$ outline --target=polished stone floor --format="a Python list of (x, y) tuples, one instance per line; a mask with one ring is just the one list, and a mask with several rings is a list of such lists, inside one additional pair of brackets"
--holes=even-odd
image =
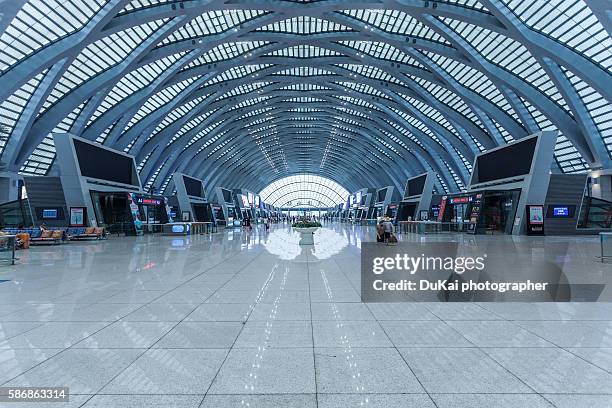
[[(359, 264), (361, 243), (373, 239), (373, 229), (333, 223), (317, 232), (315, 249), (301, 249), (296, 235), (286, 226), (273, 226), (272, 231), (222, 231), (215, 235), (180, 238), (157, 236), (112, 238), (105, 242), (73, 243), (55, 247), (40, 247), (19, 253), (19, 266), (0, 266), (0, 294), (0, 386), (69, 386), (71, 395), (68, 404), (5, 404), (0, 407), (214, 407), (293, 408), (310, 407), (487, 408), (514, 407), (603, 408), (612, 406), (612, 303), (424, 303), (362, 304), (359, 293)], [(570, 243), (566, 263), (569, 275), (591, 281), (606, 281), (612, 274), (612, 266), (597, 262), (598, 242), (595, 238), (542, 238), (491, 236), (442, 235), (429, 237), (403, 236), (403, 240), (458, 240), (461, 245), (472, 245), (480, 240), (496, 240), (502, 245), (526, 244), (541, 247), (542, 242), (557, 241)]]

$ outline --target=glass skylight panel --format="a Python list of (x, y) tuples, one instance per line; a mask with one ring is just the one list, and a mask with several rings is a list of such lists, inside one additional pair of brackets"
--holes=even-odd
[[(192, 140), (187, 143), (183, 150), (187, 148), (199, 140), (202, 136), (206, 135), (210, 135), (213, 131), (215, 129), (225, 122), (222, 120), (217, 122), (216, 122), (208, 126), (204, 129), (199, 132), (198, 133)], [(168, 146), (180, 138), (180, 136), (176, 137), (176, 135), (168, 144)]]
[(51, 167), (55, 159), (55, 148), (52, 135), (54, 133), (68, 133), (81, 112), (85, 105), (85, 101), (78, 106), (65, 118), (58, 123), (50, 133), (46, 135), (42, 142), (36, 147), (22, 166), (19, 172), (21, 174), (39, 176), (46, 175)]
[(424, 39), (450, 45), (447, 40), (432, 29), (408, 14), (402, 11), (396, 10), (358, 9), (342, 11), (341, 13), (347, 15), (365, 23), (364, 29), (369, 29), (368, 24), (383, 31), (395, 34)]
[[(210, 95), (205, 95), (192, 100), (187, 103), (182, 105), (177, 108), (173, 109), (156, 127), (149, 137), (148, 140), (152, 138), (167, 127), (187, 117), (198, 110), (198, 106), (204, 102)], [(171, 139), (170, 144), (172, 142), (182, 135), (178, 133)]]
[(366, 114), (359, 111), (357, 111), (353, 109), (342, 107), (336, 107), (336, 109), (345, 114), (346, 114), (362, 118), (370, 118)]
[(460, 177), (456, 174), (452, 168), (445, 160), (441, 159), (440, 160), (442, 161), (446, 168), (449, 172), (459, 191), (464, 190), (464, 186), (463, 182)]
[(499, 107), (502, 111), (511, 115), (516, 122), (520, 124), (520, 119), (510, 104), (499, 90), (487, 76), (477, 69), (470, 67), (460, 62), (435, 53), (428, 52), (424, 52), (431, 60), (442, 68), (454, 79), (473, 92), (485, 98)]
[[(444, 104), (462, 114), (466, 119), (471, 121), (485, 132), (487, 131), (480, 120), (461, 98), (454, 93), (445, 88), (421, 78), (413, 77), (414, 82), (422, 86), (425, 90), (431, 94), (432, 99)], [(484, 148), (477, 139), (470, 135), (474, 144), (482, 151)]]
[(160, 59), (146, 65), (140, 67), (124, 76), (113, 88), (107, 95), (97, 108), (95, 112), (89, 120), (88, 125), (94, 121), (108, 110), (123, 100), (139, 90), (144, 88), (153, 82), (160, 75), (184, 55), (187, 52), (181, 52)]
[(507, 143), (511, 142), (515, 140), (513, 136), (502, 126), (494, 119), (489, 116), (490, 120), (494, 123), (495, 126), (498, 131), (502, 136), (505, 142)]
[(321, 108), (311, 107), (291, 107), (283, 110), (287, 112), (305, 113), (309, 113), (324, 112)]
[(252, 51), (269, 44), (269, 42), (261, 41), (241, 41), (239, 42), (224, 43), (216, 46), (199, 57), (187, 65), (185, 69), (193, 68), (212, 64), (218, 62), (233, 59), (246, 54)]
[(125, 60), (127, 56), (167, 20), (158, 20), (141, 25), (132, 27), (122, 31), (112, 34), (89, 45), (78, 55), (58, 82), (45, 103), (41, 112), (45, 111), (54, 103), (63, 96), (89, 79), (107, 69)]
[[(212, 136), (210, 134), (211, 129), (207, 127), (207, 128), (200, 130), (185, 146), (183, 150), (188, 148), (195, 143), (202, 139), (206, 137), (210, 137), (202, 146), (199, 151), (204, 149), (217, 140), (224, 134), (228, 132), (226, 131), (222, 132)], [(210, 126), (214, 129), (225, 122), (224, 120), (221, 120)], [(209, 117), (213, 112), (213, 110), (204, 115), (203, 114), (203, 119)]]
[(118, 123), (119, 119), (115, 121), (110, 125), (102, 132), (100, 134), (96, 139), (96, 142), (100, 144), (104, 144), (110, 133), (115, 127)]
[(168, 44), (178, 41), (197, 38), (220, 33), (227, 31), (247, 21), (269, 13), (264, 10), (215, 10), (206, 12), (196, 17), (163, 40), (161, 44)]
[(523, 22), (533, 29), (546, 34), (570, 47), (582, 53), (607, 69), (612, 68), (612, 38), (583, 0), (502, 0)]
[(158, 148), (157, 146), (151, 150), (145, 157), (137, 166), (137, 170), (139, 173), (152, 155), (157, 149)]
[(395, 143), (399, 145), (405, 149), (406, 150), (411, 151), (410, 149), (401, 139), (394, 135), (382, 129), (380, 129), (387, 137)]
[(447, 185), (444, 181), (440, 174), (436, 173), (438, 183), (439, 183), (445, 193), (449, 193), (450, 192)]
[(245, 119), (250, 117), (262, 115), (273, 110), (275, 108), (269, 107), (266, 108), (256, 109), (248, 112), (239, 117), (238, 119)]
[[(207, 156), (207, 158), (209, 158), (226, 145), (231, 142), (234, 138), (229, 138), (220, 143), (211, 150)], [(220, 158), (223, 154), (220, 156), (219, 156)]]
[(550, 120), (526, 100), (520, 97), (522, 103), (523, 103), (540, 129), (541, 130), (551, 130), (558, 131), (559, 135), (556, 142), (554, 156), (561, 170), (565, 173), (574, 173), (588, 171), (588, 165), (577, 150), (566, 136), (562, 134)]
[[(401, 95), (409, 104), (424, 115), (428, 117), (433, 120), (452, 134), (460, 140), (461, 140), (457, 131), (453, 126), (439, 111), (427, 104), (419, 100), (413, 98), (406, 95)], [(438, 138), (434, 136), (434, 140)], [(437, 142), (441, 143), (438, 139)]]
[(354, 120), (346, 117), (342, 117), (338, 116), (339, 117), (335, 117), (335, 119), (340, 121), (344, 123), (356, 127), (354, 128), (358, 128), (362, 127), (361, 123)]
[(389, 44), (384, 42), (364, 41), (339, 41), (338, 43), (361, 53), (378, 59), (396, 62), (406, 65), (410, 65), (418, 68), (425, 69), (425, 67), (416, 60), (402, 51)]
[[(250, 122), (246, 125), (245, 126), (246, 128), (259, 125), (263, 123), (267, 122), (271, 120), (275, 120), (275, 117), (271, 116), (265, 116), (256, 119)], [(295, 120), (298, 118), (292, 118), (291, 119)]]
[(168, 163), (169, 157), (163, 161), (163, 162), (153, 173), (149, 180), (145, 183), (144, 187), (145, 191), (149, 191), (155, 182), (161, 171), (164, 166)]
[(233, 67), (221, 73), (205, 83), (204, 86), (222, 82), (242, 78), (251, 75), (256, 75), (257, 72), (261, 70), (273, 66), (270, 64), (257, 64), (253, 65), (244, 65)]
[(475, 0), (437, 0), (441, 3), (445, 3), (454, 4), (465, 7), (470, 8), (471, 8), (483, 11), (488, 12), (484, 5), (482, 5), (479, 1)]
[(309, 174), (301, 174), (282, 178), (272, 183), (258, 193), (264, 202), (280, 207), (295, 206), (316, 206), (331, 207), (344, 202), (348, 199), (349, 192), (343, 187), (331, 179)]
[(325, 99), (312, 97), (302, 96), (304, 97), (296, 97), (284, 99), (283, 102), (287, 102), (292, 103), (290, 102), (297, 103), (311, 103), (326, 102), (326, 100)]
[(572, 84), (588, 111), (599, 132), (599, 135), (603, 140), (609, 154), (612, 156), (612, 104), (599, 93), (591, 87), (584, 81), (572, 72), (562, 67), (563, 72)]
[(301, 91), (329, 90), (333, 89), (332, 88), (326, 87), (321, 85), (309, 83), (294, 83), (296, 84), (291, 84), (278, 89), (280, 90)]
[[(46, 74), (47, 70), (45, 70), (28, 81), (19, 88), (19, 89), (0, 104), (0, 122), (4, 127), (7, 134), (9, 139), (10, 137), (18, 120), (19, 120), (27, 104), (43, 79)], [(0, 140), (0, 157), (1, 157), (7, 142), (6, 140)]]
[(123, 14), (129, 12), (157, 5), (176, 1), (174, 0), (131, 0), (120, 12), (119, 14)]
[(193, 129), (197, 127), (209, 117), (214, 111), (209, 111), (198, 115), (194, 118), (188, 121), (187, 123), (183, 124), (179, 130), (173, 138), (178, 138), (182, 137)]
[(347, 82), (339, 82), (338, 84), (345, 87), (348, 90), (352, 90), (361, 93), (374, 96), (380, 98), (391, 100), (391, 98), (385, 94), (369, 85), (361, 83)]
[(408, 123), (422, 132), (426, 134), (437, 144), (443, 148), (446, 148), (434, 131), (428, 126), (420, 120), (416, 118), (398, 110), (394, 108), (392, 110), (404, 118)]
[(294, 46), (285, 48), (268, 53), (266, 56), (278, 56), (294, 58), (310, 58), (325, 57), (336, 56), (343, 55), (336, 51), (325, 48), (309, 45), (301, 44)]
[(0, 70), (2, 71), (29, 55), (61, 37), (80, 30), (100, 9), (107, 2), (104, 0), (28, 0), (23, 6), (0, 37)]
[(252, 82), (252, 83), (240, 85), (228, 91), (216, 99), (217, 101), (249, 93), (260, 90), (260, 89), (265, 87), (271, 84), (271, 82)]
[(439, 18), (470, 43), (481, 54), (488, 60), (522, 79), (528, 84), (534, 86), (544, 94), (562, 107), (571, 114), (569, 108), (552, 81), (537, 61), (521, 43), (490, 30), (460, 21), (447, 18)]
[(324, 69), (312, 67), (294, 67), (292, 68), (286, 69), (275, 72), (273, 75), (296, 76), (304, 77), (315, 76), (338, 76), (334, 72)]
[(304, 35), (308, 35), (320, 33), (353, 31), (352, 29), (337, 23), (309, 16), (299, 16), (278, 22), (275, 22), (259, 28), (255, 31), (286, 33)]
[(273, 97), (269, 95), (264, 95), (259, 97), (243, 101), (228, 110), (230, 111), (256, 105), (263, 103), (267, 105), (266, 99), (267, 100)]
[(126, 126), (122, 132), (122, 135), (133, 126), (140, 121), (146, 116), (152, 113), (176, 97), (186, 88), (198, 78), (194, 77), (180, 82), (166, 88), (152, 96), (144, 103)]
[[(194, 155), (194, 158), (204, 150), (220, 139), (222, 137), (228, 133), (228, 130), (221, 132), (211, 136), (198, 150)], [(199, 137), (198, 140), (203, 139), (206, 135), (201, 132), (198, 134), (202, 133), (202, 136)]]
[(381, 70), (380, 68), (368, 65), (348, 64), (336, 64), (340, 67), (368, 78), (389, 82), (401, 85), (405, 85), (400, 80), (385, 71)]

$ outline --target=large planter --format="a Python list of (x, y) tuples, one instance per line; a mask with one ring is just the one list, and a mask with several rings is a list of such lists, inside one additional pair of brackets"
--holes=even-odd
[(300, 245), (314, 245), (314, 239), (313, 241), (314, 232), (320, 227), (316, 227), (302, 228), (294, 227), (294, 230), (300, 233), (301, 237), (299, 244)]

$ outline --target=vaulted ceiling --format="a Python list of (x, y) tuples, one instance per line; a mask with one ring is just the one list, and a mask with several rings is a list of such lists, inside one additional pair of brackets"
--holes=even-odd
[(466, 185), (475, 154), (545, 129), (559, 132), (552, 171), (573, 172), (612, 167), (612, 49), (610, 12), (602, 2), (574, 0), (452, 0), (446, 1), (382, 0), (285, 1), (279, 0), (184, 0), (34, 0), (9, 2), (0, 23), (0, 119), (8, 136), (0, 144), (1, 158), (13, 171), (40, 176), (52, 172), (55, 154), (51, 134), (65, 131), (135, 155), (145, 186), (166, 194), (173, 171), (179, 171), (205, 180), (209, 193), (214, 186), (239, 187), (258, 191), (275, 180), (294, 174), (317, 174), (332, 179), (349, 189), (394, 185), (401, 189), (409, 176), (432, 170), (438, 172), (437, 191), (456, 191)]

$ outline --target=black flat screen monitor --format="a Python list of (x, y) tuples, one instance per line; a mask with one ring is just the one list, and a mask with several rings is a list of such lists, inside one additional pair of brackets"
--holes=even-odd
[(231, 203), (232, 201), (232, 194), (230, 190), (224, 189), (220, 189), (222, 190), (223, 198), (226, 203)]
[(377, 195), (377, 203), (382, 202), (385, 200), (387, 192), (387, 188), (383, 188), (383, 189), (378, 190)]
[(406, 190), (405, 197), (410, 197), (420, 195), (422, 196), (425, 185), (427, 174), (425, 174), (420, 176), (412, 178), (408, 180)]
[(517, 177), (529, 174), (533, 159), (538, 138), (533, 137), (526, 140), (513, 143), (502, 148), (479, 156), (476, 161), (472, 183), (475, 184)]
[(74, 147), (82, 176), (129, 185), (135, 186), (139, 185), (136, 171), (132, 157), (115, 152), (73, 138)]
[(200, 180), (183, 175), (183, 178), (187, 194), (187, 195), (197, 197), (203, 197), (202, 189), (202, 183)]

